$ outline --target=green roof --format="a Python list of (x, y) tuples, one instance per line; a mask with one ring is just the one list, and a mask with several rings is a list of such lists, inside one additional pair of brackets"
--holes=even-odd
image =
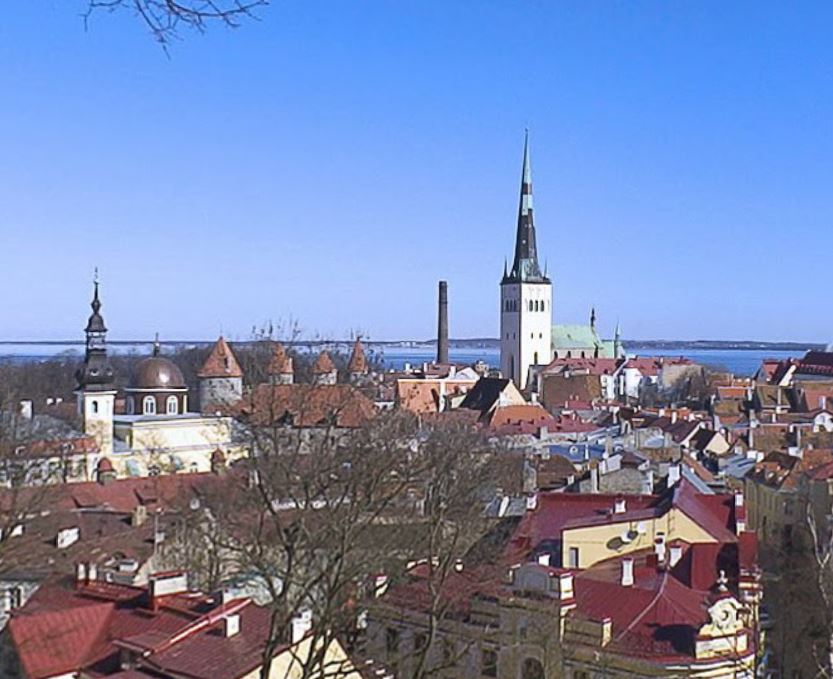
[(614, 342), (610, 340), (602, 340), (592, 326), (579, 324), (559, 324), (552, 326), (552, 350), (560, 355), (567, 351), (577, 351), (594, 352), (598, 347), (598, 355), (602, 358), (614, 358)]

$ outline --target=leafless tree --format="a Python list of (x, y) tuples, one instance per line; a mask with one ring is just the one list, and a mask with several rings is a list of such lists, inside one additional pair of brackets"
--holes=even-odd
[(84, 15), (85, 23), (97, 12), (129, 11), (140, 19), (158, 42), (164, 47), (180, 36), (180, 29), (184, 27), (188, 29), (204, 32), (210, 25), (219, 24), (232, 28), (238, 27), (244, 20), (256, 18), (256, 11), (269, 4), (269, 0), (88, 0), (87, 10)]
[(833, 620), (830, 615), (833, 611), (833, 531), (818, 526), (810, 504), (807, 507), (806, 521), (812, 541), (812, 549), (815, 583), (824, 609), (825, 635), (823, 652), (819, 653), (818, 649), (814, 649), (814, 656), (817, 661), (818, 670), (816, 676), (829, 678), (833, 676)]

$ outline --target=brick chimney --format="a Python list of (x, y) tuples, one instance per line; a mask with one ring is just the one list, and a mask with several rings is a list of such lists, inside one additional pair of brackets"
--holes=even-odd
[(449, 364), (449, 337), (448, 314), (448, 302), (447, 281), (439, 281), (438, 298), (438, 321), (437, 364)]

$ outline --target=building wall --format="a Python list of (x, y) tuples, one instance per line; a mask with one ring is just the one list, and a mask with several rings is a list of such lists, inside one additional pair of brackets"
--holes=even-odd
[(212, 412), (215, 408), (233, 405), (241, 400), (243, 386), (241, 377), (224, 377), (222, 378), (204, 378), (200, 380), (199, 388), (200, 410), (205, 413)]
[(548, 283), (509, 283), (501, 285), (501, 371), (504, 377), (511, 378), (521, 389), (526, 386), (530, 366), (537, 364), (548, 364), (552, 357), (551, 341), (552, 323), (552, 286)]
[[(691, 543), (709, 543), (718, 541), (681, 511), (674, 508), (661, 517), (639, 521), (625, 521), (595, 526), (566, 529), (562, 532), (562, 567), (573, 567), (570, 563), (570, 548), (578, 549), (579, 560), (578, 568), (587, 568), (602, 560), (651, 547), (661, 530), (664, 534), (666, 542), (676, 539), (681, 539)], [(620, 538), (627, 532), (632, 536), (630, 542), (625, 542)], [(639, 524), (644, 524), (645, 531), (642, 535), (638, 531)]]
[(113, 451), (113, 426), (115, 391), (98, 392), (88, 391), (77, 392), (78, 402), (78, 414), (82, 419), (84, 432), (95, 439), (102, 455), (106, 455)]
[[(205, 417), (194, 415), (186, 417), (168, 418), (163, 417), (134, 420), (127, 418), (115, 420), (115, 436), (130, 448), (129, 452), (115, 452), (110, 458), (119, 477), (131, 476), (129, 460), (146, 474), (151, 466), (159, 467), (161, 472), (186, 471), (211, 471), (211, 453), (220, 448), (228, 461), (247, 455), (245, 447), (233, 438), (233, 420), (229, 417)], [(172, 455), (181, 463), (182, 469), (171, 468), (176, 463)]]
[[(309, 657), (312, 644), (309, 636), (299, 643), (274, 657), (270, 667), (269, 679), (302, 679), (310, 675), (298, 659), (305, 659)], [(324, 654), (322, 666), (312, 672), (312, 676), (327, 677), (337, 677), (341, 679), (362, 679), (361, 675), (353, 667), (344, 650), (337, 641), (333, 641), (330, 646)], [(239, 679), (260, 679), (262, 667), (258, 667)]]

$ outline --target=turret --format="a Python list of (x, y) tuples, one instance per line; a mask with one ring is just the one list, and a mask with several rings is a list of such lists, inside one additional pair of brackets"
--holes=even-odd
[(356, 337), (348, 364), (348, 373), (351, 382), (359, 382), (368, 372), (368, 364), (363, 346), (360, 337)]
[(282, 344), (276, 342), (273, 349), (273, 354), (267, 369), (269, 383), (275, 385), (282, 385), (293, 384), (294, 380), (294, 369), (293, 360), (287, 353)]
[(200, 394), (200, 408), (203, 413), (209, 413), (236, 404), (242, 399), (243, 379), (243, 372), (233, 352), (224, 337), (220, 336), (214, 345), (209, 355), (198, 373)]
[(322, 350), (315, 362), (312, 369), (313, 377), (313, 384), (320, 385), (332, 385), (337, 383), (337, 370), (335, 365), (326, 350)]

